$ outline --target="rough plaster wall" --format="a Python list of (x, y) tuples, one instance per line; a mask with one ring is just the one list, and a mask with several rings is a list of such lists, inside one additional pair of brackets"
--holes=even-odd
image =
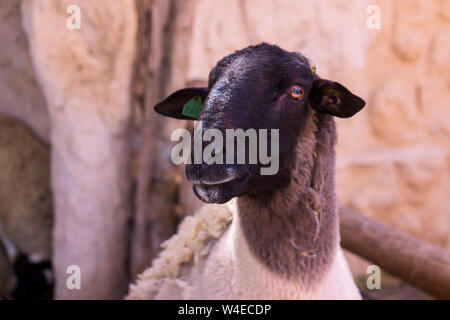
[(20, 7), (21, 0), (0, 0), (0, 41), (1, 45), (0, 56), (0, 114), (6, 115), (17, 118), (25, 122), (43, 141), (48, 142), (49, 136), (49, 117), (44, 96), (37, 82), (32, 65), (26, 36), (21, 24)]
[[(50, 0), (36, 1), (25, 0), (22, 4), (23, 24), (29, 39), (33, 64), (47, 101), (52, 125), (51, 137), (52, 149), (52, 186), (55, 191), (55, 223), (53, 235), (53, 258), (56, 280), (56, 298), (120, 298), (126, 289), (126, 273), (127, 219), (129, 215), (129, 143), (126, 135), (130, 114), (130, 82), (133, 60), (135, 55), (136, 15), (134, 1), (85, 0), (81, 1)], [(82, 13), (81, 30), (66, 29), (66, 8), (73, 4), (79, 5)], [(81, 290), (67, 290), (65, 269), (70, 265), (78, 265), (81, 269)]]
[[(205, 80), (211, 67), (222, 57), (237, 49), (264, 41), (277, 44), (286, 49), (305, 52), (317, 64), (319, 76), (339, 81), (364, 98), (368, 104), (365, 110), (352, 119), (338, 120), (339, 139), (337, 169), (338, 194), (341, 204), (350, 206), (404, 230), (450, 249), (450, 202), (447, 197), (450, 186), (450, 123), (449, 100), (450, 73), (449, 67), (450, 1), (370, 1), (326, 0), (316, 1), (234, 0), (223, 2), (197, 0), (193, 36), (190, 49), (189, 78)], [(382, 30), (369, 30), (366, 26), (366, 9), (371, 3), (381, 6)]]

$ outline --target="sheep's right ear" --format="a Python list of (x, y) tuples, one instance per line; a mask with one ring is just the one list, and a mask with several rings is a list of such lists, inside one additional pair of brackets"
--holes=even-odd
[(318, 79), (313, 82), (313, 87), (310, 94), (312, 107), (318, 112), (330, 114), (342, 118), (347, 118), (352, 116), (361, 110), (365, 105), (365, 101), (359, 97), (355, 95), (342, 85), (336, 82), (324, 79)]
[(178, 119), (189, 120), (193, 120), (197, 119), (199, 113), (200, 113), (202, 105), (206, 97), (208, 92), (208, 88), (186, 88), (177, 91), (173, 93), (154, 107), (154, 110), (162, 115)]

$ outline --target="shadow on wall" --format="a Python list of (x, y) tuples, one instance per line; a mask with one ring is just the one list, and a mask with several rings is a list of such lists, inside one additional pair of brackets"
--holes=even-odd
[(52, 298), (51, 246), (51, 236), (53, 220), (52, 197), (50, 186), (50, 165), (49, 148), (33, 135), (30, 129), (20, 122), (10, 118), (0, 117), (0, 262), (0, 298), (18, 298), (22, 299), (37, 298)]

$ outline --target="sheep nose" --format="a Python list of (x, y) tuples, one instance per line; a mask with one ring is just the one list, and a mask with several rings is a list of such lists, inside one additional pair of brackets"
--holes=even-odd
[(221, 161), (224, 162), (225, 158), (225, 147), (220, 147), (222, 148), (212, 150), (209, 157), (206, 159), (203, 160), (207, 163), (205, 164), (211, 164), (215, 157), (222, 156), (223, 160)]

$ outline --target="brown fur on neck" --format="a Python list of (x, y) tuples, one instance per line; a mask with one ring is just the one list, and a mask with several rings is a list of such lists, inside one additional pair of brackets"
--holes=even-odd
[(339, 240), (338, 219), (336, 209), (334, 173), (335, 154), (334, 149), (336, 138), (334, 119), (328, 115), (316, 113), (310, 109), (310, 113), (307, 117), (301, 129), (296, 149), (296, 165), (292, 172), (292, 178), (290, 183), (287, 187), (277, 191), (271, 195), (245, 196), (238, 198), (238, 208), (244, 234), (251, 251), (269, 270), (286, 278), (298, 278), (305, 286), (309, 286), (322, 278), (333, 259)]

